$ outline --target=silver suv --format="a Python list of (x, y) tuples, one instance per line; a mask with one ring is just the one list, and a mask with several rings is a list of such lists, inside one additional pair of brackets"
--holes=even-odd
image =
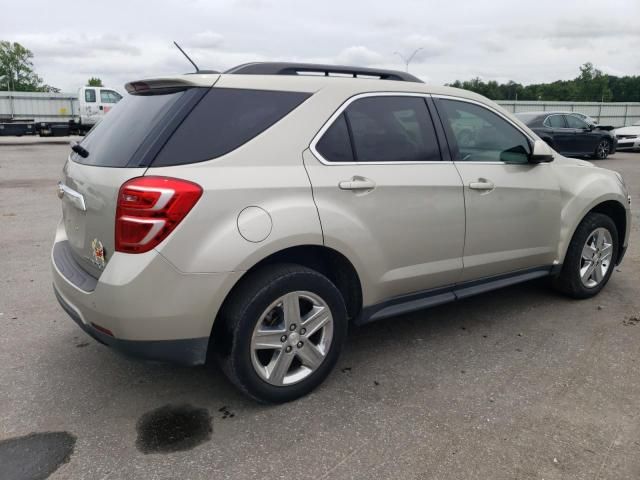
[(192, 74), (127, 83), (128, 94), (74, 149), (64, 167), (58, 190), (64, 216), (57, 230), (51, 257), (55, 292), (62, 307), (92, 338), (124, 352), (150, 359), (195, 364), (217, 357), (230, 380), (248, 395), (262, 402), (284, 402), (308, 393), (329, 375), (343, 346), (349, 324), (360, 325), (547, 275), (558, 289), (576, 298), (588, 298), (600, 292), (626, 251), (630, 228), (629, 196), (619, 174), (558, 155), (523, 124), (488, 99), (463, 90), (427, 85), (403, 72), (304, 64), (257, 63), (240, 66), (224, 73)]

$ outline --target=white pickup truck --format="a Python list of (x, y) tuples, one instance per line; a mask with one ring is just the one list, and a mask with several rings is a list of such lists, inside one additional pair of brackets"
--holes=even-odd
[(60, 136), (74, 134), (84, 134), (123, 97), (112, 88), (104, 87), (85, 86), (78, 89), (77, 95), (66, 93), (0, 91), (0, 136), (7, 135), (23, 135)]

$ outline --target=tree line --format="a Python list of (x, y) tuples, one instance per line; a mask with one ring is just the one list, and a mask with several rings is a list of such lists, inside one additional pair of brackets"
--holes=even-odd
[[(27, 48), (16, 42), (0, 41), (0, 91), (55, 92), (59, 92), (59, 89), (45, 83), (41, 77), (34, 72), (33, 57), (33, 53)], [(90, 77), (87, 83), (88, 86), (103, 86), (101, 79), (96, 77)]]
[[(580, 73), (574, 80), (560, 80), (549, 83), (545, 83), (525, 85), (512, 81), (501, 83), (494, 81), (484, 81), (478, 77), (471, 80), (462, 81), (458, 80), (447, 85), (476, 92), (493, 100), (540, 100), (549, 101), (640, 102), (640, 76), (625, 76), (621, 77), (605, 74), (589, 62), (579, 67)], [(60, 92), (58, 88), (46, 84), (40, 76), (34, 72), (33, 53), (27, 48), (16, 42), (0, 41), (0, 90), (23, 91)], [(87, 84), (91, 86), (102, 86), (102, 82), (99, 78), (91, 77)]]
[(627, 102), (640, 102), (640, 76), (625, 76), (621, 77), (605, 74), (590, 63), (586, 63), (580, 67), (580, 73), (574, 80), (560, 80), (549, 83), (545, 83), (525, 85), (512, 81), (505, 83), (499, 83), (495, 81), (484, 81), (478, 77), (471, 80), (463, 81), (458, 80), (448, 85), (454, 87), (469, 90), (485, 96), (493, 100), (531, 100), (554, 101)]

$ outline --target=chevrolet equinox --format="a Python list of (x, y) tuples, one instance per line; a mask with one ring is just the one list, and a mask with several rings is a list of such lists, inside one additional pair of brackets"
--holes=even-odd
[(524, 124), (486, 98), (463, 90), (427, 85), (407, 73), (351, 67), (279, 63), (244, 64), (221, 74), (212, 72), (128, 82), (128, 95), (78, 144), (74, 144), (57, 188), (63, 209), (51, 255), (54, 289), (60, 305), (83, 330), (102, 343), (138, 357), (194, 365), (216, 357), (231, 382), (259, 402), (285, 402), (306, 394), (321, 383), (335, 366), (350, 324), (360, 325), (548, 275), (557, 290), (576, 298), (590, 298), (602, 289), (626, 251), (630, 228), (629, 195), (620, 174), (559, 155)]

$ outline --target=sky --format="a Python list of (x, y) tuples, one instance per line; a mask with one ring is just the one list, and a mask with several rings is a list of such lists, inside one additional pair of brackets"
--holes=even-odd
[(364, 1), (334, 0), (200, 0), (92, 1), (76, 2), (61, 0), (0, 0), (0, 40), (18, 41), (33, 52), (36, 71), (48, 84), (70, 92), (85, 84), (89, 77), (99, 76), (105, 84), (121, 90), (126, 81), (192, 71), (192, 67), (171, 43), (177, 40), (202, 69), (224, 70), (238, 64), (254, 61), (287, 61), (316, 62), (399, 69), (405, 69), (398, 52), (406, 57), (420, 47), (409, 68), (411, 72), (429, 83), (440, 84), (479, 77), (484, 80), (515, 81), (526, 84), (576, 78), (580, 64), (590, 61), (604, 72), (615, 75), (640, 75), (640, 0), (540, 0), (524, 2), (520, 0), (443, 1), (417, 0), (378, 0)]

